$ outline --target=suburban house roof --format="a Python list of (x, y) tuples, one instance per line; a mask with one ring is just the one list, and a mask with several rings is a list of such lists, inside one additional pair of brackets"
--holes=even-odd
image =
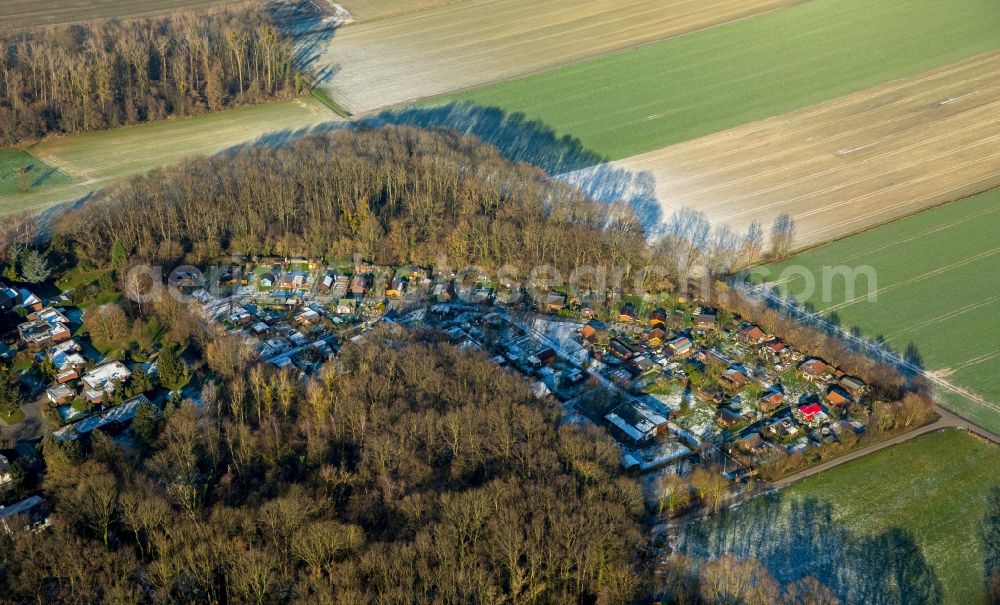
[(752, 432), (747, 435), (738, 441), (737, 446), (746, 451), (753, 452), (761, 449), (764, 445), (764, 441), (759, 432)]
[(55, 377), (57, 383), (62, 384), (79, 378), (78, 370), (71, 368), (65, 370), (58, 372)]
[(55, 431), (52, 435), (58, 440), (63, 441), (75, 439), (81, 435), (91, 432), (96, 429), (116, 423), (123, 424), (132, 420), (141, 404), (150, 404), (149, 398), (141, 394), (98, 414), (93, 415)]
[(835, 405), (844, 405), (853, 402), (853, 399), (850, 393), (845, 389), (837, 385), (833, 385), (828, 388), (826, 396), (827, 401)]
[(776, 353), (779, 353), (787, 347), (781, 340), (776, 339), (766, 342), (765, 346), (769, 348)]
[(722, 373), (721, 378), (729, 382), (735, 386), (743, 386), (748, 382), (749, 378), (744, 371), (733, 366)]
[(19, 324), (18, 330), (22, 340), (29, 344), (38, 345), (65, 340), (69, 338), (71, 334), (68, 327), (69, 321), (62, 313), (50, 306), (28, 316), (29, 321)]
[(635, 441), (641, 441), (655, 434), (660, 427), (666, 425), (668, 419), (638, 401), (630, 401), (620, 405), (604, 417), (607, 421)]
[(42, 302), (40, 298), (28, 290), (23, 288), (19, 290), (19, 297), (21, 301), (21, 305), (26, 308), (30, 308), (42, 305)]
[(4, 506), (0, 505), (0, 523), (7, 532), (11, 532), (16, 528), (11, 526), (15, 519), (22, 515), (29, 517), (22, 527), (30, 526), (30, 517), (32, 511), (41, 505), (44, 501), (41, 496), (35, 495), (8, 506)]
[(557, 306), (562, 307), (566, 305), (567, 297), (565, 294), (557, 293), (553, 293), (551, 292), (546, 295), (545, 304), (547, 306)]
[(665, 324), (668, 318), (668, 314), (665, 309), (661, 308), (657, 308), (651, 313), (649, 321), (651, 325), (660, 324)]
[(816, 403), (811, 403), (813, 404), (803, 405), (798, 408), (800, 413), (807, 419), (811, 421), (814, 417), (822, 411), (822, 409), (820, 405)]
[(61, 402), (73, 397), (75, 393), (74, 390), (63, 384), (47, 389), (46, 394), (51, 402)]
[(810, 358), (800, 363), (799, 370), (803, 373), (813, 377), (819, 377), (826, 373), (829, 367), (825, 362), (817, 358)]
[(857, 377), (849, 376), (844, 376), (840, 381), (840, 385), (855, 395), (867, 388), (866, 383)]
[(101, 396), (102, 392), (110, 394), (114, 392), (116, 385), (131, 377), (131, 372), (121, 362), (113, 361), (93, 369), (85, 374), (81, 379), (86, 388), (86, 394), (93, 399)]
[(719, 422), (728, 425), (733, 425), (738, 423), (744, 419), (741, 413), (727, 406), (720, 409), (718, 413), (718, 418)]
[(766, 334), (757, 326), (752, 324), (741, 329), (740, 332), (741, 337), (748, 343), (762, 343), (766, 338)]
[(713, 327), (716, 325), (718, 310), (713, 308), (701, 308), (696, 311), (695, 316), (695, 322), (698, 327)]
[(678, 353), (683, 353), (690, 349), (693, 345), (692, 341), (688, 338), (684, 336), (676, 338), (668, 343), (669, 348)]

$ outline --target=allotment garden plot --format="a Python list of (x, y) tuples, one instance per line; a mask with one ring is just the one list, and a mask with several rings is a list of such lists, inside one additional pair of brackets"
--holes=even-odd
[(337, 30), (313, 66), (333, 72), (324, 87), (339, 104), (356, 114), (517, 76), (589, 58), (635, 45), (685, 33), (792, 3), (796, 0), (595, 0), (580, 2), (573, 0), (546, 0), (538, 3), (521, 0), (470, 0), (429, 10), (418, 11), (368, 23), (359, 23)]
[[(793, 266), (807, 268), (816, 279), (816, 289), (804, 301), (837, 320), (843, 327), (857, 327), (868, 337), (884, 339), (890, 347), (901, 353), (908, 352), (937, 378), (961, 392), (947, 391), (947, 404), (958, 413), (996, 433), (1000, 431), (1000, 273), (996, 270), (1000, 263), (1000, 189), (991, 190), (797, 255), (783, 263), (767, 266), (767, 281), (776, 282), (783, 291), (803, 299), (808, 281), (800, 272), (781, 274)], [(822, 267), (872, 267), (877, 277), (874, 303), (866, 299), (869, 292), (865, 277), (855, 280), (853, 293), (842, 278), (834, 279), (827, 295), (823, 295)]]

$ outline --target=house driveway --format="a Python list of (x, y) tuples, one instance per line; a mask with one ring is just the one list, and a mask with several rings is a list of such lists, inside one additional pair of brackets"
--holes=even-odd
[(21, 441), (29, 441), (41, 438), (44, 434), (47, 427), (47, 422), (42, 413), (43, 398), (32, 402), (21, 405), (21, 408), (25, 415), (25, 420), (15, 425), (9, 426), (0, 421), (0, 436), (10, 439), (16, 442)]

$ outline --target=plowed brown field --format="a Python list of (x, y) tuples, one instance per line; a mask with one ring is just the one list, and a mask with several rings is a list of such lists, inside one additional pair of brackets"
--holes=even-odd
[(202, 7), (229, 2), (234, 0), (1, 0), (0, 5), (0, 25), (11, 28), (26, 28), (51, 25), (75, 23), (84, 21), (156, 14), (181, 8)]
[(685, 206), (703, 210), (712, 219), (741, 229), (756, 219), (767, 225), (782, 211), (793, 215), (798, 224), (797, 246), (830, 240), (937, 204), (953, 200), (1000, 185), (1000, 52), (993, 52), (915, 77), (901, 80), (775, 118), (752, 123), (698, 139), (618, 161), (614, 165), (636, 173), (647, 172), (655, 178), (655, 194), (666, 212)]
[[(370, 21), (429, 9), (450, 4), (455, 4), (465, 0), (344, 0), (336, 2), (350, 12), (357, 21)], [(322, 6), (327, 0), (315, 0), (318, 5)]]

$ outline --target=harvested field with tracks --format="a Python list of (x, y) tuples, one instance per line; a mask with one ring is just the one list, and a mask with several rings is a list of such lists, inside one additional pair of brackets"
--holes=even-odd
[(367, 23), (356, 24), (337, 30), (313, 65), (317, 69), (328, 68), (332, 73), (324, 87), (338, 103), (353, 113), (361, 113), (522, 75), (597, 56), (628, 47), (689, 32), (793, 3), (797, 0), (593, 0), (583, 3), (573, 0), (544, 0), (538, 3), (521, 0), (472, 0)]
[(917, 77), (901, 80), (809, 108), (622, 160), (613, 164), (634, 173), (647, 172), (655, 178), (656, 197), (664, 206), (664, 214), (684, 206), (704, 211), (710, 219), (743, 229), (754, 219), (767, 225), (783, 211), (792, 215), (798, 224), (797, 246), (811, 245), (840, 237), (931, 206), (1000, 186), (1000, 52), (992, 52)]
[(82, 22), (86, 21), (155, 14), (181, 8), (202, 7), (220, 4), (233, 0), (4, 0), (0, 5), (0, 23), (9, 28), (25, 28)]
[[(349, 12), (356, 21), (365, 22), (392, 17), (462, 2), (467, 0), (344, 0), (337, 3)], [(322, 6), (330, 0), (315, 0), (318, 6)]]

